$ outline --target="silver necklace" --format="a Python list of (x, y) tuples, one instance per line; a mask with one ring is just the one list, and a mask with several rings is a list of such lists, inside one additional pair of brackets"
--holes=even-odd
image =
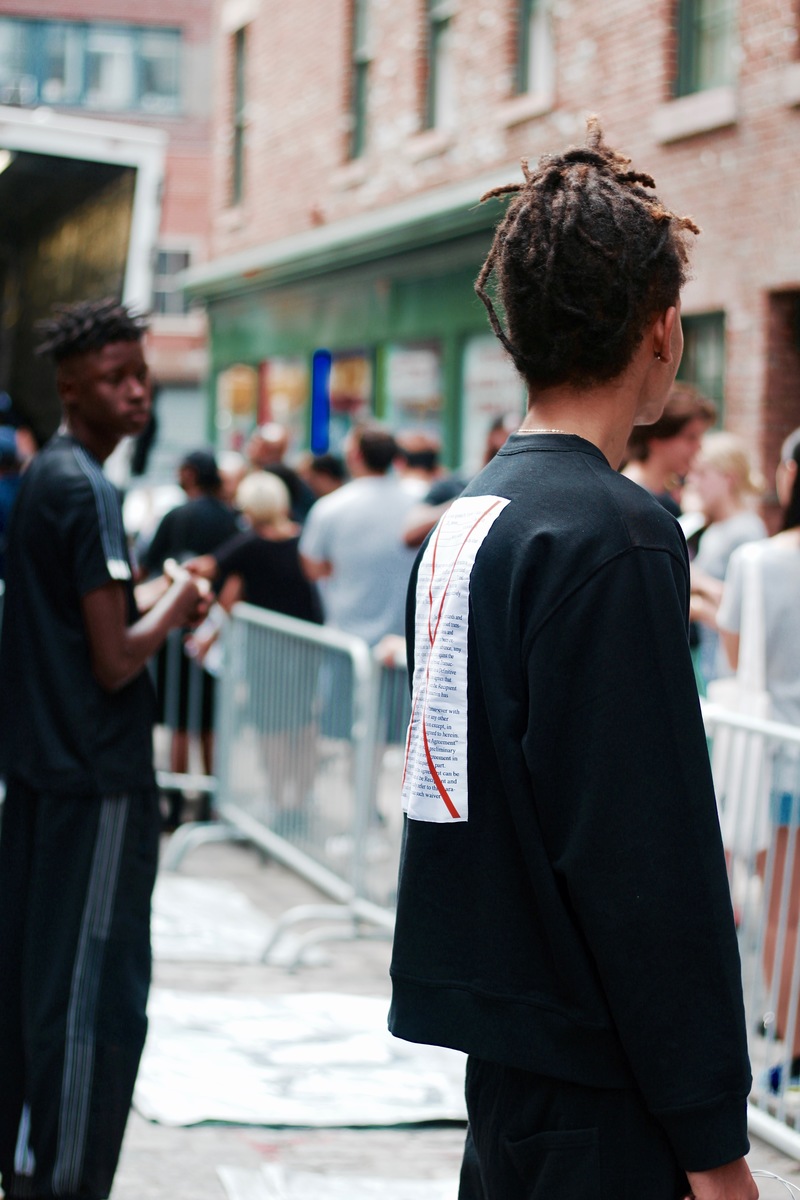
[(556, 428), (526, 428), (522, 427), (515, 432), (522, 434), (545, 434), (549, 433), (564, 434), (568, 434), (568, 431)]

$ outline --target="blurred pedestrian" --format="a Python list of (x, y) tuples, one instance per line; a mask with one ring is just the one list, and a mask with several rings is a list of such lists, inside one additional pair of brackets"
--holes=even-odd
[(356, 634), (374, 646), (388, 633), (402, 634), (404, 626), (405, 593), (414, 555), (402, 542), (403, 521), (415, 500), (391, 470), (398, 451), (394, 436), (381, 426), (365, 424), (354, 428), (345, 441), (345, 459), (352, 480), (333, 493), (318, 500), (310, 512), (300, 542), (301, 562), (310, 581), (320, 583), (326, 623), (347, 632)]
[[(784, 511), (782, 531), (770, 538), (738, 548), (731, 556), (716, 621), (731, 667), (737, 670), (745, 636), (756, 636), (762, 644), (747, 651), (762, 656), (761, 669), (774, 720), (800, 727), (800, 473), (800, 428), (784, 440), (776, 476), (777, 495)], [(800, 1011), (792, 1015), (793, 978), (800, 926), (800, 758), (796, 747), (785, 747), (771, 761), (770, 816), (772, 831), (771, 869), (764, 946), (764, 965), (768, 989), (773, 988), (776, 1001), (772, 1032), (781, 1040), (788, 1035), (790, 1019), (794, 1019), (794, 1040), (791, 1050), (790, 1081), (800, 1084)], [(753, 622), (754, 590), (759, 598), (755, 607), (761, 611), (760, 631), (745, 630), (745, 619)], [(779, 1074), (773, 1083), (777, 1091), (787, 1082)], [(765, 857), (762, 851), (758, 865), (764, 875)], [(776, 960), (779, 939), (783, 948), (779, 964)], [(785, 903), (784, 926), (781, 933), (781, 909)], [(772, 984), (776, 970), (780, 973), (776, 987)]]
[(8, 545), (9, 574), (0, 650), (0, 755), (7, 785), (0, 837), (0, 1171), (4, 1196), (103, 1199), (111, 1190), (146, 1029), (146, 1003), (150, 977), (149, 901), (157, 867), (159, 824), (152, 756), (153, 694), (145, 664), (170, 631), (202, 615), (200, 589), (187, 575), (173, 584), (161, 579), (148, 589), (149, 612), (139, 615), (118, 497), (101, 466), (123, 436), (137, 434), (147, 422), (150, 405), (148, 372), (142, 350), (143, 321), (112, 300), (64, 307), (43, 327), (43, 348), (55, 361), (65, 424), (26, 471), (15, 506)]
[[(585, 146), (523, 164), (524, 182), (488, 194), (515, 193), (476, 284), (495, 331), (528, 385), (529, 409), (520, 429), (452, 505), (420, 553), (411, 583), (408, 633), (414, 693), (402, 797), (406, 809), (392, 964), (391, 1030), (409, 1040), (466, 1050), (468, 1127), (459, 1200), (613, 1197), (618, 1200), (755, 1200), (758, 1194), (745, 1162), (750, 1079), (739, 958), (704, 732), (687, 640), (689, 566), (680, 529), (651, 496), (616, 471), (633, 425), (659, 420), (683, 351), (679, 303), (693, 221), (670, 214), (650, 191), (654, 182), (605, 144), (595, 118)], [(486, 286), (494, 271), (506, 326), (502, 326)]]
[(248, 473), (248, 463), (244, 456), (236, 451), (228, 450), (218, 455), (218, 469), (221, 481), (220, 498), (225, 504), (232, 508), (236, 507), (236, 493), (239, 486)]
[(317, 499), (339, 489), (348, 479), (347, 472), (343, 459), (337, 455), (327, 452), (319, 455), (309, 455), (303, 465), (300, 472), (302, 477)]
[(700, 451), (689, 472), (687, 483), (702, 513), (703, 527), (692, 563), (692, 616), (697, 625), (699, 637), (699, 672), (705, 684), (730, 673), (730, 667), (719, 643), (716, 621), (716, 613), (728, 564), (733, 551), (740, 545), (765, 538), (768, 534), (764, 522), (748, 503), (763, 490), (763, 483), (752, 468), (746, 442), (735, 434), (725, 431), (712, 431), (704, 435)]
[[(216, 584), (219, 606), (227, 614), (241, 601), (311, 623), (322, 624), (322, 610), (316, 586), (307, 580), (301, 568), (298, 550), (300, 527), (291, 520), (289, 491), (279, 478), (267, 471), (256, 471), (241, 481), (235, 500), (249, 527), (208, 555), (186, 565), (190, 571), (201, 574)], [(271, 694), (281, 697), (279, 707), (265, 714), (261, 730), (277, 824), (286, 832), (292, 822), (305, 813), (305, 804), (316, 773), (317, 743), (313, 714), (315, 683), (313, 672), (301, 671), (288, 659), (280, 656), (269, 664)], [(210, 622), (207, 637), (199, 629), (188, 645), (204, 661), (222, 626), (218, 619)]]
[(417, 500), (423, 499), (435, 482), (446, 475), (441, 463), (441, 440), (427, 431), (403, 431), (397, 436), (398, 454), (395, 468), (400, 479)]
[[(187, 501), (166, 513), (139, 562), (145, 577), (161, 574), (168, 559), (183, 563), (190, 558), (210, 553), (239, 530), (235, 511), (221, 498), (222, 482), (213, 451), (198, 448), (184, 456), (179, 465), (178, 480), (187, 497)], [(189, 766), (189, 724), (198, 726), (191, 731), (199, 734), (204, 770), (210, 775), (213, 762), (214, 681), (207, 673), (197, 670), (185, 653), (182, 641), (177, 635), (160, 652), (156, 661), (158, 704), (158, 721), (171, 729), (169, 769), (174, 774), (187, 774)], [(166, 805), (164, 828), (171, 830), (181, 823), (184, 797), (181, 788), (173, 786), (164, 790), (163, 798)], [(209, 803), (205, 800), (200, 815), (203, 819), (209, 815)]]
[(667, 510), (677, 517), (681, 512), (680, 496), (683, 483), (700, 449), (702, 438), (716, 418), (716, 407), (692, 387), (677, 381), (673, 386), (661, 417), (651, 425), (637, 425), (632, 430), (625, 453), (624, 474), (652, 493)]
[(269, 470), (282, 479), (290, 494), (292, 518), (300, 523), (304, 521), (316, 497), (297, 471), (286, 460), (290, 444), (289, 431), (277, 422), (268, 422), (256, 428), (251, 435), (246, 446), (246, 454), (251, 470)]
[[(419, 547), (455, 498), (461, 494), (470, 480), (459, 472), (444, 473), (432, 482), (422, 501), (411, 510), (404, 523), (403, 536), (404, 543), (411, 548)], [(518, 427), (519, 420), (510, 413), (493, 419), (487, 431), (484, 453), (483, 465), (487, 464), (505, 443), (510, 433)]]

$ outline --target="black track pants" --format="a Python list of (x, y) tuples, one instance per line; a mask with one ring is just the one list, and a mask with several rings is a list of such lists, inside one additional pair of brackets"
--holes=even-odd
[(543, 1077), (469, 1057), (467, 1068), (466, 1096), (470, 1123), (462, 1167), (459, 1200), (676, 1200), (689, 1194), (688, 1183), (660, 1126), (646, 1111), (636, 1090), (595, 1089)]
[(14, 783), (9, 784), (0, 829), (0, 1168), (6, 1196), (56, 1196), (99, 1200), (109, 1194), (119, 1154), (146, 1030), (146, 1003), (150, 979), (150, 902), (157, 864), (159, 823), (157, 795), (147, 792), (93, 799), (41, 794)]

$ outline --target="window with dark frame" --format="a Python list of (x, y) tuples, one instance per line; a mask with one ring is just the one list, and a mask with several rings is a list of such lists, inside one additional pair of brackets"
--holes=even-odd
[(718, 423), (722, 422), (724, 397), (725, 355), (725, 315), (723, 311), (703, 314), (683, 315), (682, 320), (684, 339), (684, 351), (677, 378), (693, 385), (705, 396), (716, 403), (718, 411)]
[(181, 111), (181, 33), (179, 29), (149, 26), (0, 17), (0, 103), (23, 106), (45, 104), (55, 107), (81, 107), (104, 112), (141, 112), (175, 116)]
[(426, 48), (426, 86), (424, 120), (425, 128), (432, 129), (446, 126), (452, 114), (452, 81), (451, 28), (454, 11), (453, 0), (426, 0), (427, 33)]
[(243, 26), (233, 35), (233, 92), (231, 181), (230, 202), (234, 207), (242, 203), (244, 188), (244, 167), (246, 123), (245, 118), (246, 94), (245, 79), (246, 57), (246, 30)]
[(517, 47), (515, 81), (515, 89), (518, 94), (547, 93), (552, 85), (552, 47), (547, 0), (518, 0), (517, 19)]
[(351, 123), (349, 153), (351, 159), (362, 157), (366, 147), (367, 131), (368, 83), (370, 60), (368, 44), (368, 10), (369, 0), (352, 0), (352, 38), (350, 115)]
[(185, 316), (189, 310), (189, 304), (184, 292), (176, 283), (176, 276), (190, 266), (191, 258), (190, 251), (183, 249), (164, 248), (157, 249), (153, 287), (153, 312), (159, 316)]
[(678, 97), (734, 83), (736, 74), (735, 56), (736, 20), (735, 0), (677, 0), (677, 70), (673, 94)]

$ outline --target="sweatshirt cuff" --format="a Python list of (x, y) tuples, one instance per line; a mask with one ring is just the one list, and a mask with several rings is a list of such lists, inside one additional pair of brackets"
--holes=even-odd
[(727, 1095), (708, 1105), (654, 1114), (664, 1129), (682, 1168), (686, 1171), (697, 1172), (715, 1169), (746, 1155), (750, 1148), (747, 1132), (747, 1097)]

